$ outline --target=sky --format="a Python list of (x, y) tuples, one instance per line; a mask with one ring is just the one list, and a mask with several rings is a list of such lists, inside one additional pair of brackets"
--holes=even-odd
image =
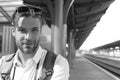
[(102, 45), (110, 43), (115, 41), (120, 40), (120, 0), (115, 0), (110, 6), (107, 10), (106, 12), (102, 17), (100, 21), (101, 22), (98, 22), (96, 26), (88, 37), (80, 48), (81, 49), (86, 49), (86, 50), (100, 46), (102, 46)]

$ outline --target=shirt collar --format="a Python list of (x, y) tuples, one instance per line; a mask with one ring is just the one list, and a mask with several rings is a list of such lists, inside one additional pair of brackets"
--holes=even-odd
[[(35, 60), (36, 65), (40, 60), (41, 59), (45, 56), (43, 55), (46, 55), (47, 51), (39, 46), (39, 47), (33, 58), (34, 62)], [(18, 49), (15, 56), (14, 63), (15, 65), (17, 62), (18, 65), (22, 65), (19, 59), (18, 60), (18, 55), (20, 51), (19, 49)]]
[(41, 58), (42, 59), (44, 55), (45, 55), (47, 51), (39, 46), (39, 47), (35, 55), (34, 55), (33, 59), (37, 64)]

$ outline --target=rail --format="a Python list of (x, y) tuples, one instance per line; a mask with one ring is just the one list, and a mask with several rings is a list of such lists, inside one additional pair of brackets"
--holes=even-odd
[(86, 58), (92, 62), (100, 66), (110, 72), (116, 76), (120, 78), (120, 60), (110, 59), (112, 58), (107, 58), (95, 55), (88, 54), (84, 56)]

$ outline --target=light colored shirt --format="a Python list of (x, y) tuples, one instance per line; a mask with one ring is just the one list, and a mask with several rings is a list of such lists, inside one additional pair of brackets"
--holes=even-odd
[[(37, 79), (42, 80), (43, 77), (44, 79), (44, 75), (42, 73), (43, 69), (42, 68), (43, 64), (47, 51), (43, 49), (42, 49), (40, 46), (38, 50), (33, 58), (28, 60), (25, 66), (22, 65), (18, 58), (19, 50), (17, 51), (15, 56), (14, 58), (14, 62), (10, 77), (13, 78), (15, 79), (13, 80), (39, 80)], [(53, 70), (54, 72), (51, 78), (51, 80), (68, 80), (69, 78), (69, 67), (68, 63), (66, 59), (60, 55), (58, 55), (56, 59), (55, 64)], [(39, 67), (37, 70), (36, 68), (39, 61)]]

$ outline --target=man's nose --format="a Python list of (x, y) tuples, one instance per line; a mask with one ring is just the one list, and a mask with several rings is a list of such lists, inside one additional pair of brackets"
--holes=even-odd
[(32, 36), (31, 33), (26, 33), (25, 35), (25, 39), (29, 39), (27, 40), (31, 39)]

